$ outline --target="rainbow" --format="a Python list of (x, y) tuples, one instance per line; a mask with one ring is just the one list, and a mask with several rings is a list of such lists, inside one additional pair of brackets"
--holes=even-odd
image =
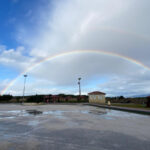
[(73, 51), (68, 51), (53, 55), (52, 55), (40, 60), (40, 61), (32, 65), (24, 71), (22, 72), (14, 79), (2, 90), (0, 94), (2, 95), (6, 93), (9, 88), (16, 82), (19, 77), (23, 75), (37, 67), (43, 63), (47, 61), (49, 61), (53, 60), (57, 58), (63, 57), (74, 54), (88, 53), (95, 54), (106, 55), (119, 58), (121, 59), (137, 65), (142, 67), (150, 71), (150, 67), (147, 66), (142, 63), (141, 62), (129, 57), (113, 52), (106, 51), (102, 50), (71, 50)]

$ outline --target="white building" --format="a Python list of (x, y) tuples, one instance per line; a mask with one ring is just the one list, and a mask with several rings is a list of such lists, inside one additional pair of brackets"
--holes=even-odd
[(105, 96), (106, 94), (102, 92), (97, 91), (93, 91), (95, 92), (88, 93), (89, 97), (89, 103), (98, 103), (105, 104), (106, 103)]

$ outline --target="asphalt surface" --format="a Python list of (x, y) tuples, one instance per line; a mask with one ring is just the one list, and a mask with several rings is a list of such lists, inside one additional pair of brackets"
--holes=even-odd
[(150, 116), (143, 115), (106, 109), (102, 108), (98, 108), (93, 106), (75, 105), (49, 105), (31, 106), (27, 106), (7, 104), (0, 104), (0, 150), (62, 150), (135, 150), (150, 150)]

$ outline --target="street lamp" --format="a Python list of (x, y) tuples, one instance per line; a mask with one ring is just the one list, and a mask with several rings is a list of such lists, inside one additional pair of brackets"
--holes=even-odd
[(81, 78), (78, 78), (79, 91), (79, 98), (81, 95), (81, 86), (80, 82)]
[(24, 81), (23, 94), (23, 100), (24, 100), (25, 88), (26, 81), (27, 75), (24, 75)]

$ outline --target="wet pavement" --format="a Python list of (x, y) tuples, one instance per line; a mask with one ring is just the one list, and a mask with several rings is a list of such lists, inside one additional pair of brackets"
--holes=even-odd
[(81, 104), (77, 105), (48, 105), (28, 106), (9, 104), (0, 104), (0, 150), (25, 150), (29, 149), (36, 150), (80, 150), (78, 149), (85, 150), (127, 150), (150, 150), (150, 116), (135, 114), (131, 113), (112, 110), (90, 106), (85, 106)]

